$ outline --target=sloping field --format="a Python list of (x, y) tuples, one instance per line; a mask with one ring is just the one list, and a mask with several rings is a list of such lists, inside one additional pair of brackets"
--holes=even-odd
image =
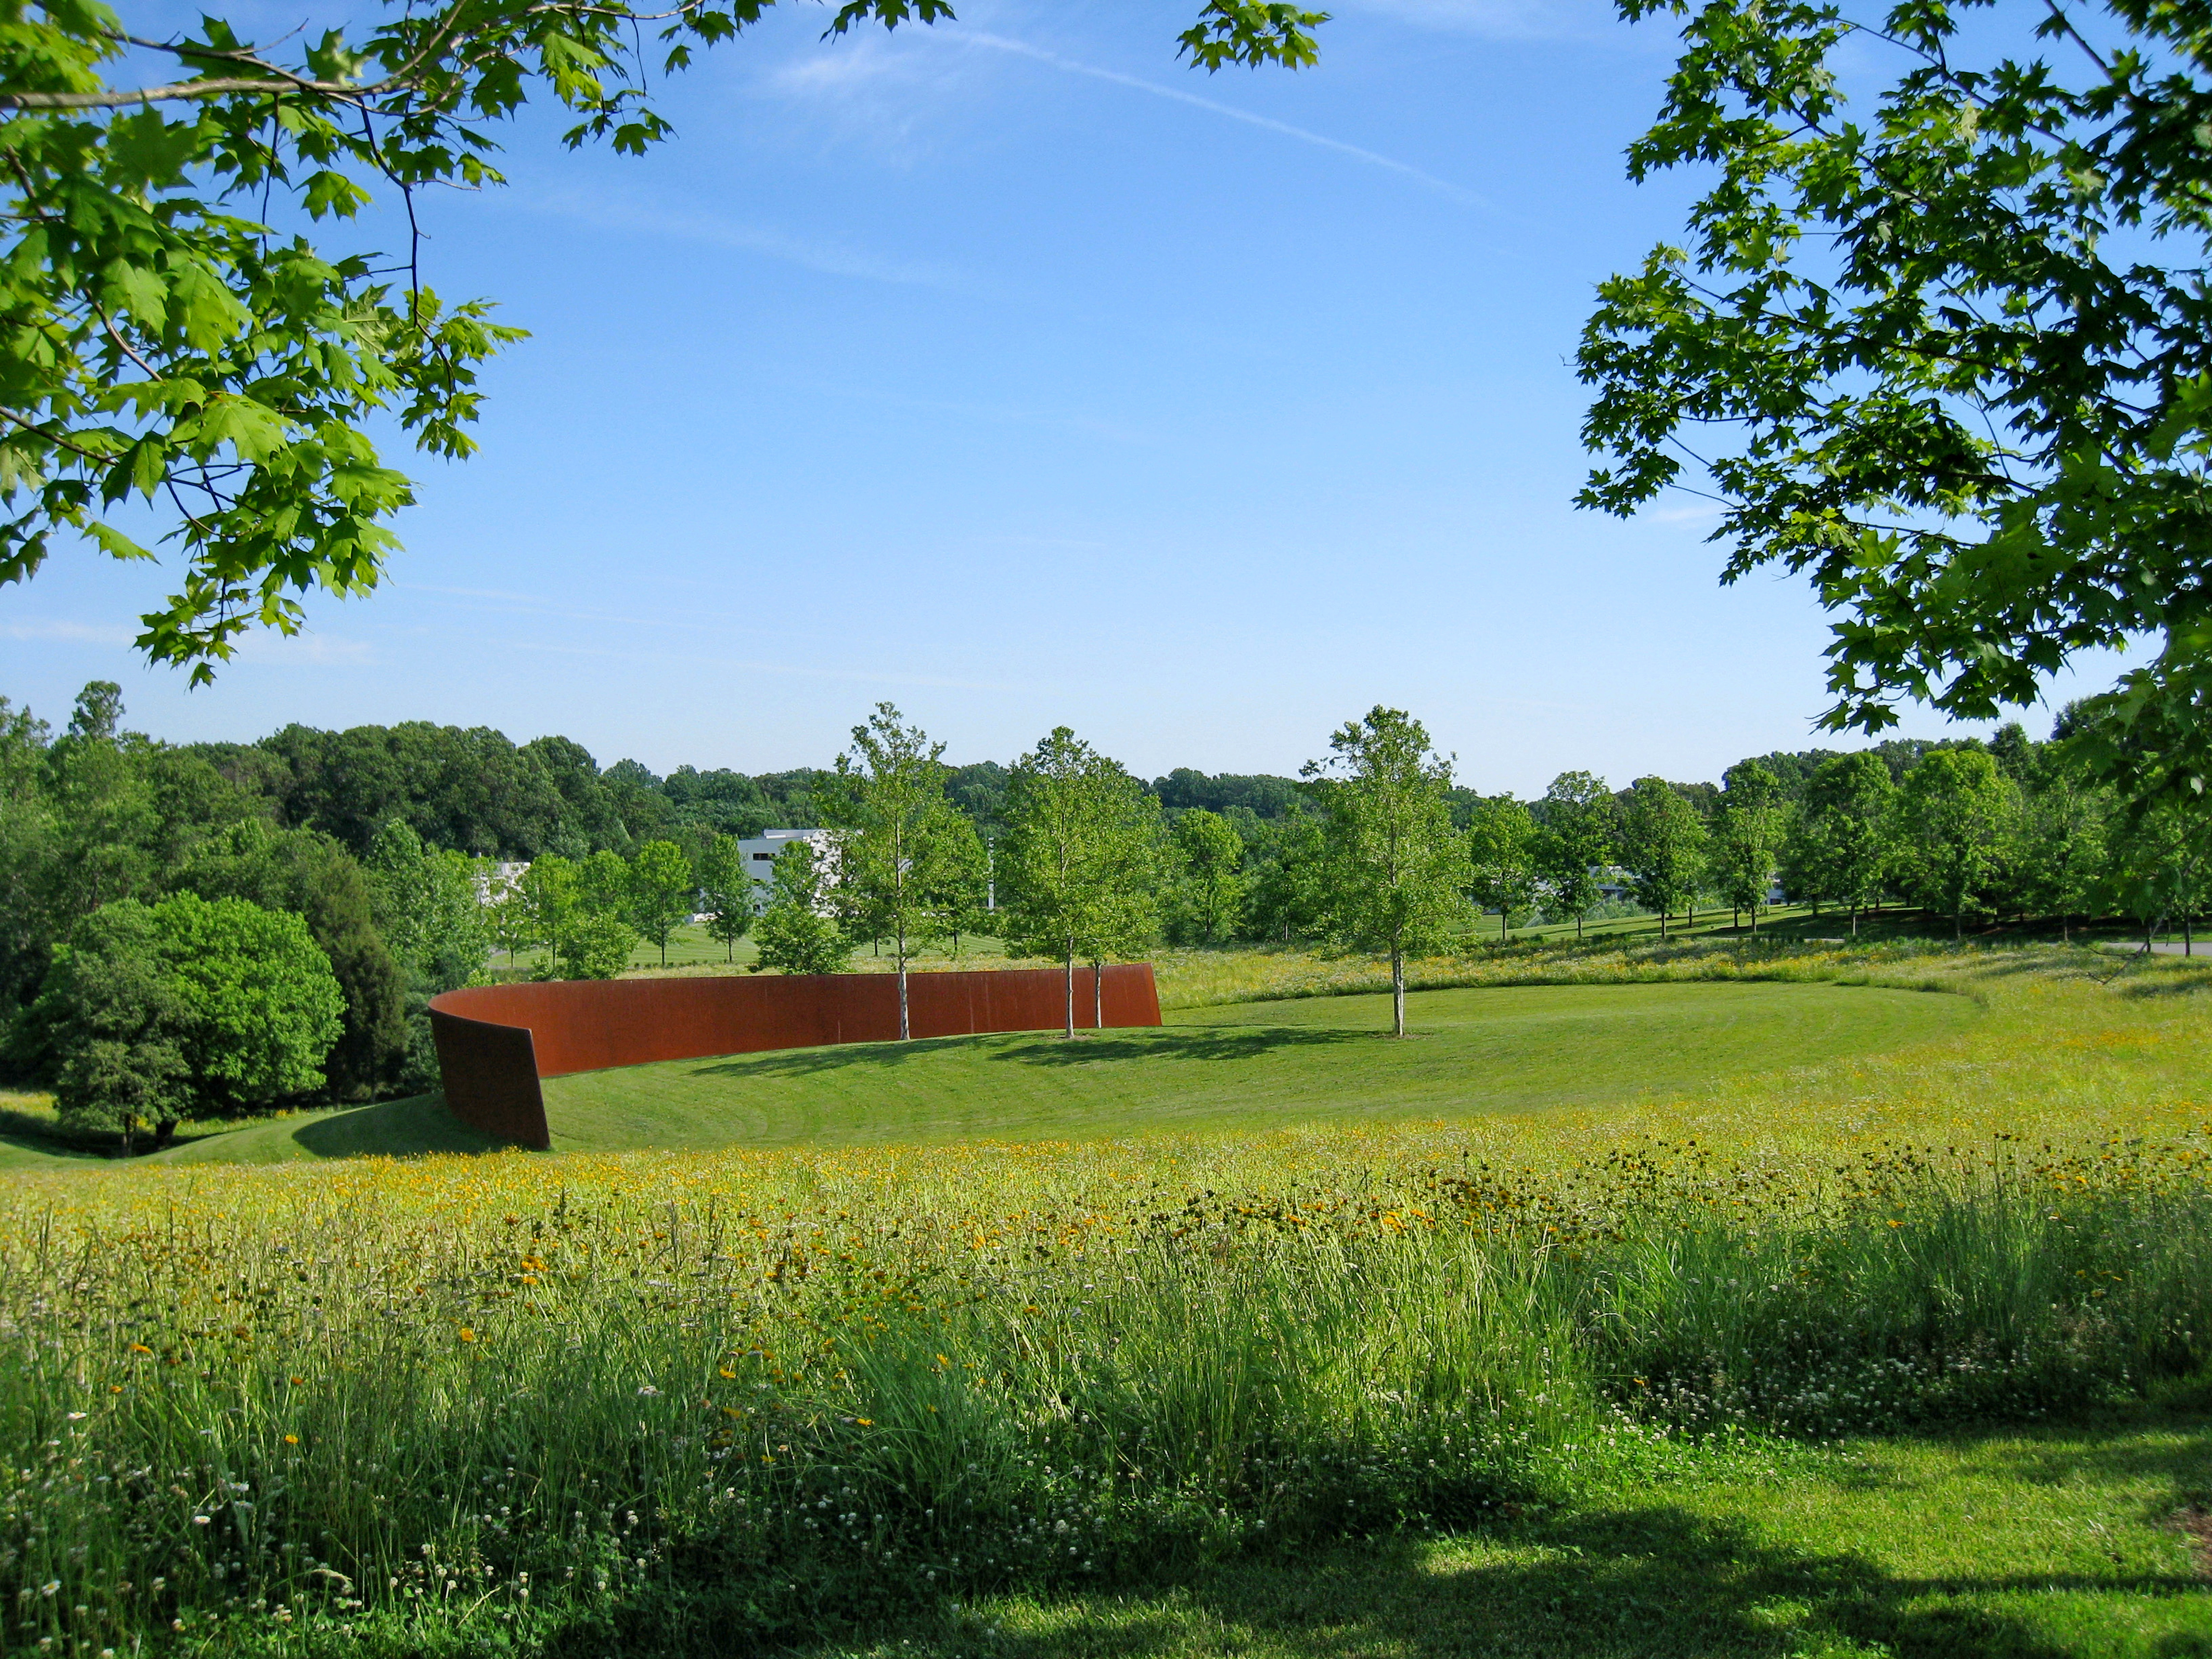
[(1680, 1094), (1728, 1077), (1812, 1066), (1951, 1037), (1972, 1023), (1979, 1008), (1966, 997), (1865, 987), (1750, 983), (1458, 989), (1413, 994), (1406, 1042), (1389, 1036), (1389, 998), (1358, 995), (1174, 1011), (1160, 1030), (1111, 1031), (1069, 1042), (1053, 1033), (860, 1045), (671, 1062), (550, 1079), (544, 1087), (556, 1149), (582, 1151), (1070, 1138), (1520, 1113)]

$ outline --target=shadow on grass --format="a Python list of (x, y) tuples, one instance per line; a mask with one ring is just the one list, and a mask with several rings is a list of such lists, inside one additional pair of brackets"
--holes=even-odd
[[(1329, 1046), (1389, 1036), (1387, 1032), (1294, 1026), (1180, 1027), (1103, 1032), (1080, 1030), (1073, 1042), (1060, 1035), (1035, 1034), (1009, 1044), (1002, 1033), (984, 1054), (993, 1062), (1054, 1066), (1146, 1059), (1217, 1061), (1255, 1059), (1277, 1050)], [(835, 1045), (726, 1059), (696, 1068), (696, 1075), (803, 1078), (854, 1069), (895, 1069), (951, 1048), (971, 1048), (977, 1037), (960, 1036), (907, 1042)]]
[(432, 1153), (473, 1154), (501, 1150), (507, 1144), (465, 1126), (450, 1114), (440, 1095), (431, 1094), (280, 1120), (276, 1123), (252, 1123), (179, 1145), (157, 1156), (155, 1162), (258, 1164), (301, 1158), (334, 1159), (372, 1156), (402, 1157)]
[[(1456, 1565), (1443, 1552), (1402, 1541), (1334, 1551), (1327, 1564), (1272, 1563), (1234, 1569), (1185, 1593), (1224, 1632), (1265, 1632), (1269, 1647), (1314, 1659), (1357, 1653), (1693, 1656), (1872, 1655), (2059, 1659), (2079, 1651), (1980, 1601), (2010, 1592), (2118, 1591), (2162, 1597), (2197, 1595), (2203, 1587), (2191, 1576), (2087, 1577), (2001, 1575), (1938, 1581), (1895, 1577), (1854, 1553), (1778, 1550), (1742, 1526), (1667, 1507), (1589, 1514), (1495, 1536), (1508, 1559)], [(1133, 1629), (1133, 1641), (1084, 1650), (1144, 1654), (1158, 1647)], [(2190, 1638), (2163, 1650), (2174, 1656), (2212, 1654), (2212, 1644)], [(1047, 1640), (1033, 1645), (1042, 1654), (1060, 1645)]]
[(425, 1095), (329, 1113), (303, 1121), (290, 1137), (296, 1145), (316, 1158), (334, 1158), (374, 1155), (400, 1156), (428, 1153), (477, 1153), (499, 1150), (507, 1144), (466, 1126), (450, 1114), (441, 1095)]
[(0, 1109), (0, 1146), (41, 1158), (109, 1160), (116, 1155), (113, 1147), (61, 1132), (52, 1118), (14, 1109)]
[[(869, 1607), (824, 1597), (793, 1562), (771, 1574), (679, 1579), (553, 1636), (546, 1651), (564, 1659), (605, 1652), (701, 1656), (740, 1650), (732, 1639), (819, 1659), (859, 1652), (931, 1659), (985, 1654), (994, 1659), (1190, 1659), (1261, 1651), (1291, 1659), (1444, 1659), (1489, 1655), (1497, 1659), (1791, 1659), (1818, 1655), (1840, 1659), (2079, 1659), (2079, 1644), (1990, 1603), (2012, 1595), (2203, 1598), (2205, 1586), (2191, 1574), (1992, 1573), (1933, 1579), (1893, 1575), (1855, 1552), (1778, 1548), (1744, 1525), (1665, 1505), (1595, 1511), (1481, 1533), (1485, 1553), (1405, 1535), (1329, 1542), (1123, 1583), (1017, 1597), (1019, 1610), (985, 1603), (893, 1613), (888, 1603), (923, 1601), (921, 1588), (878, 1582)], [(2212, 1659), (2212, 1621), (2191, 1620), (2139, 1650), (2165, 1659)], [(2111, 1612), (2087, 1601), (2078, 1610), (2083, 1620)]]
[(1080, 1033), (1074, 1042), (1058, 1037), (1000, 1049), (990, 1056), (993, 1060), (1049, 1067), (1144, 1059), (1205, 1061), (1249, 1060), (1284, 1050), (1340, 1046), (1390, 1036), (1388, 1032), (1311, 1026), (1223, 1025), (1167, 1028), (1142, 1036)]

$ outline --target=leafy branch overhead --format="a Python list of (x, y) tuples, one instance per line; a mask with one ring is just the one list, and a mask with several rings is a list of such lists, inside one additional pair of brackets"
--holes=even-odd
[[(1833, 611), (1829, 726), (1887, 726), (1901, 698), (1976, 720), (2037, 699), (2046, 677), (2082, 652), (2152, 639), (2157, 653), (2100, 708), (2108, 765), (2143, 786), (2201, 789), (2212, 768), (2211, 505), (2204, 471), (2212, 444), (2212, 302), (2203, 277), (2212, 228), (2212, 6), (2197, 0), (2003, 6), (1907, 0), (1862, 17), (1808, 0), (1620, 0), (1624, 16), (1680, 19), (1683, 45), (1659, 119), (1629, 150), (1635, 179), (1680, 167), (1709, 170), (1707, 190), (1689, 211), (1687, 246), (1655, 248), (1639, 270), (1607, 282), (1580, 348), (1580, 372), (1597, 389), (1584, 435), (1605, 457), (1579, 498), (1584, 505), (1626, 514), (1680, 483), (1717, 495), (1731, 581), (1771, 562), (1808, 575)], [(1861, 108), (1844, 93), (1889, 74)]]
[[(397, 543), (389, 521), (414, 498), (408, 477), (384, 464), (364, 428), (379, 414), (394, 417), (422, 451), (453, 459), (472, 453), (481, 364), (525, 331), (494, 322), (488, 301), (448, 305), (422, 279), (415, 197), (424, 186), (498, 184), (495, 129), (535, 96), (551, 97), (574, 117), (564, 139), (638, 155), (671, 133), (647, 93), (647, 27), (666, 73), (760, 21), (773, 0), (701, 0), (655, 12), (601, 0), (466, 0), (393, 9), (363, 34), (329, 28), (287, 52), (208, 16), (196, 36), (138, 35), (100, 0), (50, 0), (0, 15), (0, 176), (6, 193), (0, 291), (0, 584), (28, 580), (64, 537), (82, 538), (119, 560), (153, 560), (144, 523), (182, 550), (180, 580), (165, 607), (143, 617), (137, 648), (205, 682), (246, 629), (300, 627), (301, 593), (368, 593)], [(1195, 65), (1310, 64), (1322, 13), (1250, 0), (1207, 0), (1181, 46)], [(320, 247), (313, 227), (356, 219), (380, 190), (405, 207), (410, 236), (398, 252)], [(952, 19), (945, 0), (844, 0), (825, 33)]]

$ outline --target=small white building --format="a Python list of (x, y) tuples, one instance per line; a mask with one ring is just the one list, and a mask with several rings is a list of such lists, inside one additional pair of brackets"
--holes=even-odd
[(515, 889), (531, 866), (531, 860), (510, 861), (482, 861), (471, 879), (479, 905), (487, 906), (499, 902)]
[(770, 898), (769, 890), (775, 859), (787, 846), (798, 840), (811, 843), (815, 850), (817, 871), (824, 871), (824, 863), (830, 853), (831, 833), (824, 829), (769, 829), (757, 837), (740, 839), (738, 844), (745, 872), (752, 883), (755, 910), (765, 908)]

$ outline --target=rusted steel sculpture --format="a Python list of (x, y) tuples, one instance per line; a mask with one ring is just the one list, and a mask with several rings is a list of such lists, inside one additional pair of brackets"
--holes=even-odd
[[(890, 974), (854, 974), (538, 982), (466, 988), (435, 997), (428, 1006), (447, 1103), (456, 1117), (487, 1133), (542, 1151), (550, 1147), (540, 1079), (662, 1060), (896, 1038), (896, 985)], [(1060, 969), (919, 973), (909, 976), (910, 1030), (917, 1038), (1057, 1028), (1065, 1019), (1065, 978)], [(1158, 1026), (1162, 1021), (1152, 966), (1139, 963), (1106, 967), (1098, 987), (1104, 1027)], [(1091, 971), (1081, 968), (1074, 983), (1078, 1026), (1088, 1028), (1094, 1005)]]

